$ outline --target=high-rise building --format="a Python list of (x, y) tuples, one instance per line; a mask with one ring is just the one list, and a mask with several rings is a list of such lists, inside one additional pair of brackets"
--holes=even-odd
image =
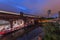
[(59, 10), (58, 14), (59, 20), (60, 18), (60, 12)]
[(50, 18), (51, 10), (48, 10), (48, 18)]
[(58, 16), (57, 21), (60, 25), (60, 11), (58, 11)]

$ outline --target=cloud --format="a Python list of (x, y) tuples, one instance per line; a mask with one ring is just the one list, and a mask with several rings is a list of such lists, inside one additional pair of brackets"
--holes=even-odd
[(52, 15), (59, 13), (57, 12), (60, 11), (60, 0), (0, 0), (0, 10), (4, 10), (16, 12), (20, 12), (21, 9), (27, 11), (25, 12), (29, 12), (26, 10), (30, 10), (31, 15), (32, 14), (44, 16), (47, 16), (48, 13), (46, 12), (50, 9), (52, 11), (51, 14)]

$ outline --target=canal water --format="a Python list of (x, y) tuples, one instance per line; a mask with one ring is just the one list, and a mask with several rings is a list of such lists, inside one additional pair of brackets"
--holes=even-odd
[(38, 36), (40, 35), (40, 36), (44, 37), (44, 35), (43, 28), (41, 27), (39, 27), (35, 29), (30, 32), (25, 34), (24, 36), (16, 38), (18, 39), (16, 40), (38, 40)]
[[(20, 30), (14, 33), (7, 35), (4, 37), (0, 39), (1, 40), (38, 40), (39, 35), (43, 37), (44, 37), (43, 27), (42, 29), (42, 27), (38, 27), (33, 30), (28, 32), (23, 35), (23, 34), (25, 30), (23, 29), (24, 30)], [(19, 36), (22, 35), (24, 36)], [(17, 38), (16, 39), (16, 37), (17, 37)]]

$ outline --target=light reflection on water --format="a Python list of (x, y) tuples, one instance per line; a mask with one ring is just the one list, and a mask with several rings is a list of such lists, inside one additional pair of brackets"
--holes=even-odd
[[(24, 36), (17, 39), (17, 40), (32, 40), (33, 39), (36, 40), (34, 39), (36, 37), (37, 40), (38, 35), (40, 35), (41, 34), (42, 37), (44, 36), (44, 33), (42, 27), (36, 28), (36, 29), (24, 35)], [(36, 37), (37, 36), (37, 37)]]
[[(43, 28), (41, 27), (39, 27), (30, 32), (25, 34), (21, 37), (16, 38), (18, 39), (13, 39), (16, 37), (22, 34), (23, 34), (24, 30), (21, 30), (17, 32), (15, 34), (14, 33), (12, 37), (12, 34), (6, 36), (1, 39), (0, 40), (32, 40), (33, 39), (36, 40), (39, 34), (40, 35), (41, 33), (41, 36), (44, 36)], [(36, 39), (34, 39), (34, 38), (35, 38)]]

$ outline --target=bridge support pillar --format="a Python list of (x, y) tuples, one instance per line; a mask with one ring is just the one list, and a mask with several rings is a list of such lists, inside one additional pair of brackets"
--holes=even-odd
[(10, 20), (11, 29), (13, 26), (13, 20)]

